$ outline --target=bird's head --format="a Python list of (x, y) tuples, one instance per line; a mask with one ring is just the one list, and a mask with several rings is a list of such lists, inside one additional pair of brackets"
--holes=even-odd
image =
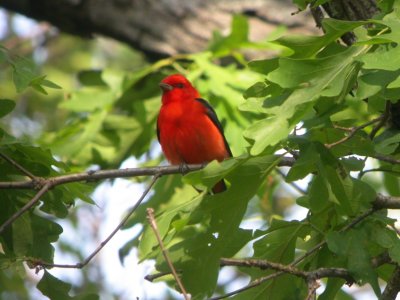
[(168, 76), (159, 83), (163, 93), (162, 100), (163, 104), (168, 102), (188, 100), (193, 100), (200, 97), (198, 92), (192, 85), (183, 75), (179, 74), (175, 74)]

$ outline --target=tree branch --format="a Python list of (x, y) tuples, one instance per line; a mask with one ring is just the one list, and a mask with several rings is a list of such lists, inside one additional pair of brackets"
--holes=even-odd
[[(107, 179), (123, 178), (141, 176), (153, 176), (157, 174), (161, 176), (166, 175), (188, 173), (202, 169), (206, 165), (198, 164), (191, 165), (187, 165), (183, 168), (177, 165), (139, 168), (134, 168), (116, 169), (106, 170), (90, 171), (50, 177), (41, 180), (43, 185), (50, 181), (52, 187), (73, 182), (90, 181), (95, 181)], [(38, 183), (32, 180), (27, 181), (9, 182), (0, 182), (0, 189), (34, 189)], [(291, 157), (281, 157), (278, 166), (292, 166), (296, 160)]]
[[(181, 174), (183, 171), (181, 166), (159, 166), (157, 167), (135, 168), (116, 169), (106, 170), (90, 171), (50, 177), (43, 179), (43, 183), (51, 182), (52, 187), (73, 182), (90, 181), (90, 182), (107, 179), (123, 178), (141, 176), (153, 176), (157, 174), (161, 175), (177, 174)], [(0, 182), (0, 189), (31, 189), (35, 188), (35, 182), (31, 180), (27, 181), (13, 182)], [(185, 171), (190, 172), (202, 169), (203, 165), (197, 164), (199, 165), (188, 165)]]
[(400, 209), (400, 197), (396, 197), (386, 196), (379, 193), (376, 198), (374, 202), (372, 203), (373, 205), (374, 210), (385, 209)]
[(384, 290), (380, 299), (383, 300), (393, 300), (397, 299), (397, 295), (400, 291), (400, 266), (397, 265), (393, 272), (393, 273)]

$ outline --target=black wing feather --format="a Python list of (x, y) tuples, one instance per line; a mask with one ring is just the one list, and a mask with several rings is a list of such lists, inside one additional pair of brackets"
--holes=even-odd
[(158, 119), (157, 121), (157, 125), (156, 130), (158, 141), (160, 144), (160, 131), (158, 123)]
[(201, 98), (196, 98), (196, 101), (200, 102), (207, 110), (207, 115), (214, 124), (218, 129), (222, 136), (224, 140), (224, 143), (230, 157), (232, 157), (233, 156), (228, 143), (224, 135), (223, 127), (222, 126), (217, 116), (215, 111), (211, 105), (205, 100)]

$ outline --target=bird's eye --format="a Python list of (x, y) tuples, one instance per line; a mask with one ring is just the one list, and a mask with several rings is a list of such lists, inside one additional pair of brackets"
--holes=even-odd
[(183, 88), (184, 86), (184, 84), (182, 83), (178, 83), (174, 86), (178, 88)]

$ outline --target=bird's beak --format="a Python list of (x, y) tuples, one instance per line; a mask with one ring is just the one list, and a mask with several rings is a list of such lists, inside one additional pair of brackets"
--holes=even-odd
[(173, 88), (174, 87), (166, 83), (162, 82), (159, 84), (159, 85), (161, 89), (165, 92), (167, 91), (171, 91)]

